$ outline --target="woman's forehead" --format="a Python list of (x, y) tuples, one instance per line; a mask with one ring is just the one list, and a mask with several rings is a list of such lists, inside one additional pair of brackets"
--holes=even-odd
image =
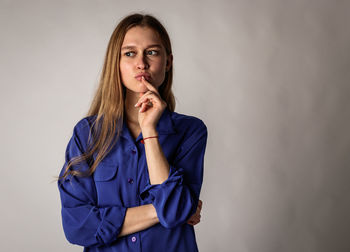
[(147, 27), (143, 27), (137, 26), (128, 30), (124, 38), (123, 42), (122, 47), (130, 46), (137, 47), (148, 47), (151, 45), (162, 45), (161, 40), (158, 33), (151, 28)]

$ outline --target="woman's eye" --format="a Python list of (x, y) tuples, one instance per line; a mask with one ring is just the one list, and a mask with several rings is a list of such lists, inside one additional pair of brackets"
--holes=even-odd
[(126, 52), (124, 55), (129, 57), (130, 55), (131, 54), (135, 52)]
[[(158, 53), (158, 51), (156, 50), (152, 50), (148, 51), (148, 54), (151, 55), (157, 55)], [(153, 54), (151, 53), (154, 52)]]

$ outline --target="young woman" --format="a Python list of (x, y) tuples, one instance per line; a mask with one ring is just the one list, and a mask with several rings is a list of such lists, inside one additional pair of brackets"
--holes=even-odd
[(61, 171), (58, 182), (62, 208), (62, 222), (65, 235), (69, 242), (83, 246), (85, 251), (198, 251), (193, 225), (200, 222), (201, 202), (199, 198), (203, 177), (203, 167), (207, 136), (207, 128), (203, 121), (195, 117), (174, 112), (175, 100), (172, 92), (173, 60), (171, 45), (168, 34), (160, 22), (151, 15), (133, 14), (124, 18), (115, 29), (109, 41), (100, 83), (88, 114), (76, 124), (66, 150), (65, 163)]

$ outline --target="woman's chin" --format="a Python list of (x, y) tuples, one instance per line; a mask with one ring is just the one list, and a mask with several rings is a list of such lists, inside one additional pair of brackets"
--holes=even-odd
[(146, 87), (143, 85), (139, 87), (137, 92), (147, 92), (148, 91), (147, 87)]

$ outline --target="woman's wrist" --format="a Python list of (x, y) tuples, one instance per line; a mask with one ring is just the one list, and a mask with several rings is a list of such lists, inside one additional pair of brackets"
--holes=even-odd
[(141, 130), (142, 132), (143, 139), (144, 138), (150, 137), (154, 136), (157, 136), (158, 134), (157, 130), (154, 128), (146, 128)]

